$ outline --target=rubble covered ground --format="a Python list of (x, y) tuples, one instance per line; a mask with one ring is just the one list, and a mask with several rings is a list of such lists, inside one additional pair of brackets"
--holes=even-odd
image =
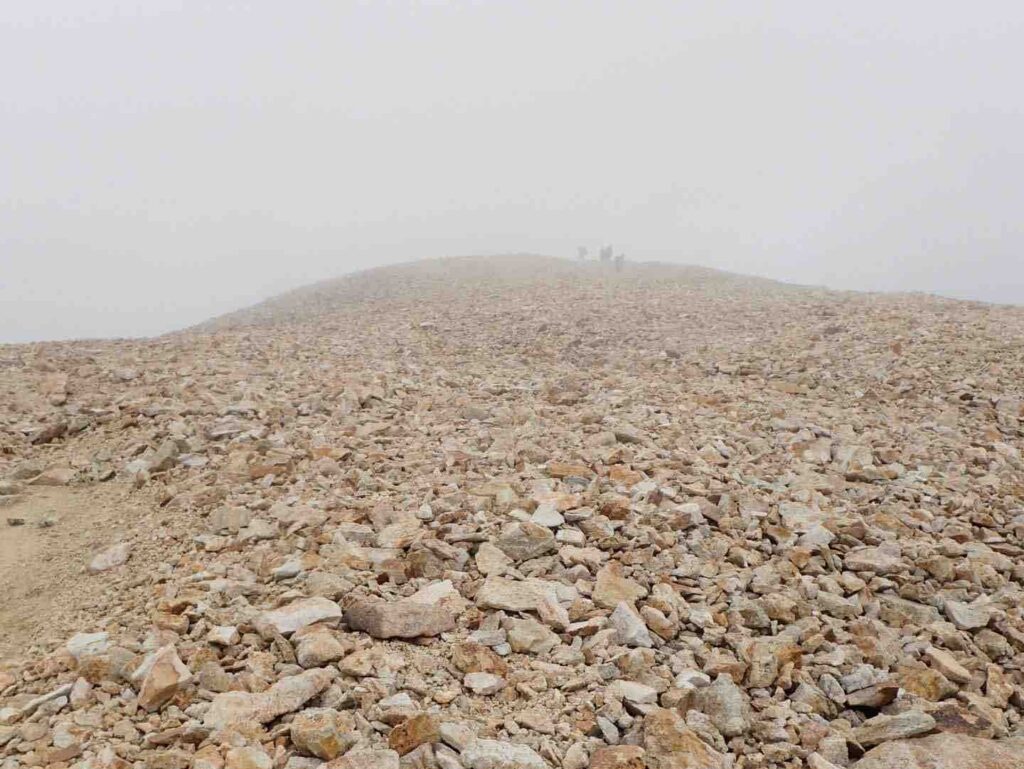
[(520, 255), (427, 261), (366, 272), (302, 289), (193, 329), (149, 340), (62, 342), (0, 346), (0, 569), (6, 601), (0, 612), (0, 766), (94, 769), (621, 768), (1004, 769), (1024, 766), (1024, 472), (1021, 461), (1024, 310), (917, 295), (869, 295), (790, 286), (703, 269), (627, 263), (624, 268)]

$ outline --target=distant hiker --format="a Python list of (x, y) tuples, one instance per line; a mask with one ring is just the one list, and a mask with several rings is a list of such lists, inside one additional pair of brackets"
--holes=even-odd
[(616, 272), (621, 272), (623, 268), (624, 258), (625, 260), (624, 254), (620, 253), (614, 257), (614, 264)]
[(578, 259), (581, 261), (585, 261), (588, 256), (588, 250), (586, 246), (578, 246), (577, 251)]

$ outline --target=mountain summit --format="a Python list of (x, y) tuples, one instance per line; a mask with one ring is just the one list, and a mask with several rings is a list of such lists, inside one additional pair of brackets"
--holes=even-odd
[(844, 293), (663, 264), (607, 264), (515, 255), (431, 260), (366, 271), (302, 288), (185, 331), (150, 340), (67, 342), (0, 347), (0, 585), (0, 767), (258, 769), (691, 767), (1024, 767), (1024, 750), (1018, 737), (1024, 713), (1024, 460), (1024, 310), (923, 296)]

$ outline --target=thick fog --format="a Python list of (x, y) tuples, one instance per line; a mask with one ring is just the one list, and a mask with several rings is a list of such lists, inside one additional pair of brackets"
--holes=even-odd
[(1024, 5), (1018, 2), (785, 3), (611, 2), (352, 3), (342, 2), (9, 2), (0, 12), (0, 341), (153, 334), (182, 327), (294, 286), (368, 266), (431, 256), (520, 251), (572, 256), (577, 245), (611, 242), (631, 260), (672, 260), (839, 288), (930, 291), (990, 301), (1024, 303), (1024, 150)]

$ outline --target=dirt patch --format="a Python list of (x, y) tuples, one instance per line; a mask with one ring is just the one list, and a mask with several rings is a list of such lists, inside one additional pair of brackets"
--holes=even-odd
[[(147, 507), (148, 500), (119, 484), (98, 484), (89, 486), (49, 487), (28, 487), (16, 503), (0, 509), (0, 589), (4, 593), (0, 608), (0, 658), (22, 657), (29, 653), (33, 645), (49, 646), (80, 630), (88, 629), (81, 625), (97, 607), (102, 607), (111, 588), (113, 575), (88, 575), (85, 568), (95, 552), (127, 536)], [(22, 525), (10, 525), (9, 519), (21, 519)], [(40, 526), (46, 520), (53, 522), (50, 526)]]

